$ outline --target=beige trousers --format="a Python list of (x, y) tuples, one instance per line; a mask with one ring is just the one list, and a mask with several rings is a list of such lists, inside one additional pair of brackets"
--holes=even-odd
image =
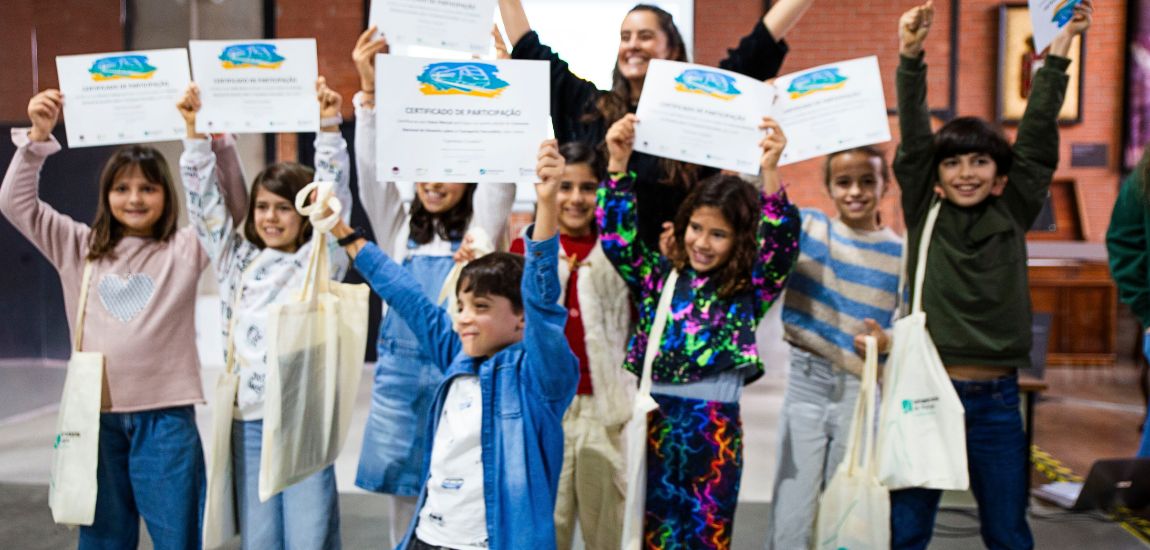
[(573, 543), (576, 518), (587, 550), (616, 550), (620, 544), (625, 493), (623, 460), (621, 444), (622, 425), (611, 428), (605, 427), (597, 417), (592, 395), (577, 395), (565, 414), (562, 423), (565, 439), (563, 464), (559, 482), (555, 513), (557, 546), (559, 550), (571, 550)]

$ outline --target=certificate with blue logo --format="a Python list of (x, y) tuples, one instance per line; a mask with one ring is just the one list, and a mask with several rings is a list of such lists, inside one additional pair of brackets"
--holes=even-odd
[(461, 51), (481, 55), (488, 53), (492, 47), (491, 33), (495, 11), (496, 0), (372, 0), (369, 17), (369, 25), (376, 25), (389, 42), (392, 53), (404, 53), (399, 48), (410, 46), (420, 46)]
[(1081, 0), (1028, 0), (1028, 7), (1033, 29), (1034, 52), (1040, 53), (1047, 48), (1059, 31), (1072, 19), (1074, 8), (1079, 4)]
[(378, 54), (376, 58), (377, 167), (379, 179), (386, 181), (490, 182), (533, 182), (539, 143), (549, 137), (549, 64), (544, 61), (514, 60), (485, 60), (451, 61)]
[(72, 148), (105, 145), (178, 140), (185, 136), (184, 121), (174, 105), (190, 81), (186, 49), (166, 49), (129, 52), (65, 56), (56, 57), (60, 89), (64, 97), (64, 120), (68, 146)]
[(772, 85), (740, 74), (710, 67), (663, 60), (651, 60), (636, 114), (640, 122), (636, 125), (635, 150), (655, 155), (717, 168), (755, 174), (759, 172), (762, 132), (758, 127), (764, 115), (773, 117), (782, 127), (788, 142), (780, 160), (783, 165), (858, 146), (890, 141), (889, 125), (877, 59), (872, 57), (826, 65), (777, 78)]
[(236, 133), (316, 132), (319, 127), (319, 106), (316, 98), (317, 60), (315, 39), (257, 39), (225, 41), (189, 41), (193, 76), (201, 91), (202, 107), (196, 119), (196, 131), (204, 133), (230, 132)]

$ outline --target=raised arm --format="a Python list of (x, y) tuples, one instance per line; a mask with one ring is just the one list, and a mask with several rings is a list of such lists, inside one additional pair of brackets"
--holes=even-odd
[(764, 117), (760, 127), (766, 130), (766, 134), (760, 143), (763, 152), (760, 159), (761, 179), (761, 215), (757, 235), (758, 254), (752, 268), (752, 281), (758, 300), (758, 316), (762, 316), (782, 293), (786, 281), (799, 254), (799, 239), (802, 227), (801, 215), (797, 207), (790, 202), (781, 186), (778, 171), (778, 163), (786, 144), (786, 139), (780, 124), (768, 117)]
[(54, 209), (39, 199), (38, 192), (40, 171), (47, 157), (59, 151), (61, 147), (51, 134), (61, 111), (63, 98), (58, 90), (46, 90), (31, 98), (27, 111), (32, 122), (32, 129), (18, 128), (12, 130), (12, 139), (17, 148), (0, 187), (0, 211), (18, 231), (31, 241), (57, 269), (63, 264), (75, 262), (86, 254), (89, 228)]
[(574, 393), (578, 380), (578, 362), (566, 341), (564, 330), (567, 318), (567, 310), (558, 304), (561, 288), (558, 276), (558, 261), (559, 247), (557, 229), (558, 212), (557, 193), (565, 164), (555, 140), (547, 140), (541, 144), (536, 171), (540, 181), (536, 186), (537, 204), (535, 221), (526, 238), (526, 260), (521, 286), (524, 308), (524, 344), (527, 356), (525, 379), (543, 398), (552, 401), (569, 400)]
[(1067, 56), (1072, 41), (1086, 31), (1092, 22), (1093, 0), (1084, 0), (1074, 7), (1074, 16), (1053, 39), (1049, 53), (1035, 76), (1026, 109), (1020, 122), (1013, 150), (1014, 157), (1003, 196), (1015, 217), (1026, 227), (1030, 227), (1042, 209), (1054, 173), (1059, 163), (1059, 132), (1057, 119), (1063, 103), (1069, 79), (1066, 70), (1070, 62)]
[[(342, 205), (341, 218), (345, 223), (350, 222), (353, 201), (350, 189), (350, 159), (346, 142), (339, 129), (338, 121), (342, 105), (342, 96), (327, 86), (325, 77), (317, 78), (316, 88), (321, 120), (332, 121), (330, 125), (322, 127), (315, 140), (314, 177), (315, 181), (334, 181), (333, 192)], [(328, 239), (327, 243), (331, 262), (331, 279), (342, 280), (348, 269), (349, 260), (334, 239)]]
[(790, 32), (800, 19), (813, 4), (813, 0), (780, 0), (774, 3), (762, 19), (762, 24), (776, 40), (781, 40)]
[(923, 61), (923, 45), (931, 27), (934, 9), (931, 1), (904, 12), (899, 21), (900, 62), (896, 75), (896, 84), (900, 141), (892, 166), (900, 186), (902, 204), (907, 223), (910, 227), (926, 213), (933, 195), (933, 184), (936, 179), (932, 173), (934, 144), (929, 110), (927, 103), (926, 65)]
[(609, 155), (608, 170), (609, 177), (600, 187), (597, 194), (597, 221), (600, 233), (600, 241), (604, 252), (635, 296), (640, 295), (644, 281), (658, 277), (657, 269), (667, 262), (656, 251), (651, 251), (637, 235), (638, 220), (636, 199), (633, 189), (635, 183), (635, 174), (626, 170), (633, 150), (634, 128), (637, 119), (634, 114), (628, 114), (612, 125), (607, 134), (607, 143)]
[[(445, 371), (462, 348), (459, 338), (453, 329), (452, 322), (446, 311), (425, 297), (421, 288), (411, 279), (410, 274), (373, 243), (360, 238), (344, 246), (345, 251), (353, 259), (355, 267), (381, 299), (407, 323), (424, 349), (441, 371)], [(353, 230), (342, 221), (331, 231), (334, 237), (343, 238), (353, 234)]]
[(498, 2), (500, 13), (508, 39), (514, 47), (531, 29), (530, 25), (521, 1), (519, 0), (500, 0)]
[(759, 80), (764, 80), (777, 76), (782, 64), (789, 49), (782, 39), (789, 32), (813, 3), (813, 0), (778, 0), (761, 19), (756, 21), (751, 33), (742, 38), (736, 47), (728, 50), (728, 55), (718, 64), (722, 68), (740, 73)]
[(220, 187), (232, 189), (244, 186), (243, 182), (221, 182), (219, 177), (232, 177), (234, 172), (217, 170), (217, 157), (213, 150), (210, 136), (195, 131), (195, 117), (202, 105), (198, 87), (191, 83), (176, 106), (185, 120), (187, 131), (184, 141), (184, 150), (180, 157), (179, 164), (185, 192), (189, 221), (195, 228), (201, 244), (213, 263), (218, 274), (227, 273), (232, 240), (238, 236), (238, 230)]
[(234, 226), (239, 226), (245, 218), (248, 202), (248, 190), (241, 160), (236, 145), (236, 138), (230, 134), (219, 134), (214, 136), (211, 141), (211, 148), (216, 157), (216, 166), (218, 181), (225, 186), (221, 188), (226, 206), (232, 218)]
[(1147, 201), (1144, 190), (1144, 165), (1139, 165), (1138, 169), (1124, 181), (1114, 206), (1106, 237), (1106, 242), (1111, 273), (1116, 284), (1120, 301), (1128, 305), (1140, 321), (1143, 328), (1150, 328), (1150, 251), (1147, 239)]

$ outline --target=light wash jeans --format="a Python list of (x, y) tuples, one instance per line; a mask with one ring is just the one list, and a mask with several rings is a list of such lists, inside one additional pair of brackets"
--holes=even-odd
[(262, 421), (233, 421), (233, 463), (236, 474), (236, 485), (243, 550), (311, 549), (320, 550), (337, 550), (341, 548), (339, 524), (338, 496), (333, 465), (332, 465), (260, 503), (258, 486), (260, 457), (262, 445)]
[(156, 550), (200, 549), (202, 517), (205, 494), (205, 464), (193, 407), (186, 406), (128, 413), (101, 413), (97, 470), (98, 487), (95, 517), (92, 526), (80, 526), (79, 549), (84, 550), (137, 548), (139, 539), (139, 523), (142, 515)]
[(768, 523), (767, 548), (781, 550), (805, 549), (810, 547), (819, 496), (843, 458), (859, 390), (860, 378), (818, 356), (796, 347), (792, 347), (790, 372), (781, 413), (778, 459)]

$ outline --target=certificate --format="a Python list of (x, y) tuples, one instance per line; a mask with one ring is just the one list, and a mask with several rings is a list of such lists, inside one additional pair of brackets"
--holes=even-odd
[(380, 54), (376, 58), (377, 164), (379, 178), (389, 180), (453, 182), (533, 182), (539, 145), (549, 134), (549, 107), (550, 87), (548, 62), (521, 60), (473, 61), (448, 61)]
[(60, 89), (64, 97), (64, 120), (68, 144), (71, 148), (105, 145), (178, 140), (186, 135), (184, 122), (175, 105), (190, 81), (186, 49), (165, 49), (85, 55), (61, 56), (56, 58)]
[(772, 116), (782, 127), (788, 142), (780, 159), (780, 166), (846, 149), (891, 140), (877, 59), (871, 57), (817, 67), (779, 78), (771, 85), (740, 74), (713, 68), (672, 61), (652, 60), (636, 114), (640, 122), (636, 125), (635, 150), (687, 162), (746, 173), (759, 173), (763, 131), (758, 128), (763, 116)]
[(1057, 34), (1072, 18), (1074, 9), (1081, 0), (1028, 0), (1028, 6), (1033, 29), (1034, 51), (1040, 53), (1047, 48)]
[(421, 46), (463, 51), (479, 55), (487, 54), (493, 45), (491, 36), (496, 0), (372, 0), (369, 17), (369, 25), (376, 25), (392, 47)]
[(639, 122), (636, 126), (634, 150), (687, 162), (747, 173), (758, 173), (761, 153), (759, 146), (763, 133), (758, 128), (763, 116), (769, 115), (774, 91), (762, 82), (734, 72), (676, 61), (652, 60), (649, 65), (641, 98), (636, 113)]
[(196, 131), (204, 133), (232, 132), (242, 133), (315, 132), (319, 127), (319, 106), (316, 98), (317, 60), (315, 39), (271, 39), (239, 41), (189, 41), (193, 74), (201, 92), (202, 107), (196, 118)]
[(774, 82), (776, 97), (772, 115), (782, 127), (788, 142), (779, 161), (780, 166), (856, 147), (889, 141), (891, 137), (879, 65), (875, 56), (824, 65), (777, 78)]

